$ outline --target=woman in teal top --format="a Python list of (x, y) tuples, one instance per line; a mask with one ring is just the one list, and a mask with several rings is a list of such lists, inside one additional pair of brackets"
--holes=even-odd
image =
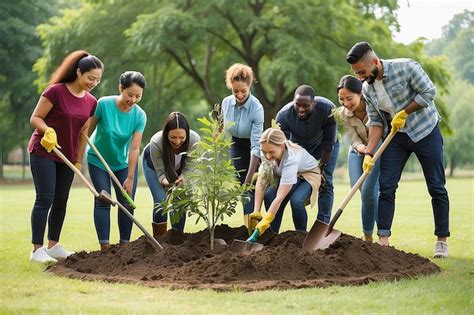
[[(137, 164), (142, 136), (146, 123), (146, 113), (136, 104), (140, 101), (146, 82), (142, 74), (134, 71), (127, 71), (120, 76), (119, 95), (109, 96), (99, 99), (96, 111), (91, 120), (90, 134), (96, 128), (92, 141), (97, 148), (128, 194), (133, 199), (135, 194), (137, 181)], [(110, 232), (110, 205), (95, 198), (94, 203), (94, 221), (101, 250), (107, 250), (110, 246), (109, 236)], [(93, 150), (89, 148), (87, 158), (90, 176), (97, 191), (104, 190), (111, 193), (111, 181), (107, 170)], [(133, 223), (123, 212), (118, 211), (118, 223), (121, 243), (129, 242)], [(122, 204), (133, 214), (133, 208), (122, 195), (119, 187), (114, 184), (117, 200)]]

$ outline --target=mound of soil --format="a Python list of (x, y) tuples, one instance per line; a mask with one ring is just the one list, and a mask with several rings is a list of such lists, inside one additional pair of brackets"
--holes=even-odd
[[(314, 287), (325, 287), (331, 285), (359, 285), (374, 281), (408, 278), (440, 272), (440, 268), (427, 259), (415, 254), (406, 253), (393, 248), (365, 242), (352, 236), (343, 234), (338, 240), (327, 249), (310, 252), (303, 251), (302, 246), (306, 233), (302, 232), (290, 231), (279, 234), (266, 233), (258, 240), (266, 246), (260, 251), (245, 256), (236, 254), (229, 250), (229, 246), (216, 244), (213, 251), (209, 251), (209, 234), (207, 230), (191, 234), (171, 230), (159, 241), (165, 248), (156, 252), (143, 235), (135, 241), (122, 245), (115, 245), (107, 252), (79, 252), (47, 269), (57, 275), (87, 280), (98, 280), (114, 282), (135, 283), (154, 287), (161, 286), (184, 289), (197, 288), (223, 291), (236, 289), (247, 291), (277, 288), (282, 289)], [(246, 227), (232, 228), (226, 225), (216, 227), (215, 236), (225, 240), (228, 245), (235, 239), (245, 240), (247, 236)]]

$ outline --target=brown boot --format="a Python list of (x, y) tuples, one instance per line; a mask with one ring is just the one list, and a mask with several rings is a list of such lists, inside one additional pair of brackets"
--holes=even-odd
[(102, 251), (108, 251), (111, 247), (110, 243), (100, 243), (101, 252)]
[(152, 222), (153, 231), (153, 235), (155, 238), (156, 239), (159, 237), (163, 236), (167, 231), (167, 222), (163, 222), (159, 223)]
[(368, 234), (364, 233), (364, 236), (362, 238), (364, 241), (369, 242), (373, 242), (373, 239), (372, 234)]

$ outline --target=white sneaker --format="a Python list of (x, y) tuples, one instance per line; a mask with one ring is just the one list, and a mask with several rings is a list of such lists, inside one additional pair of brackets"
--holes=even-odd
[(35, 252), (31, 252), (30, 255), (30, 261), (42, 263), (55, 263), (58, 261), (57, 260), (48, 255), (48, 254), (45, 247), (40, 247), (42, 248), (38, 248)]
[(49, 249), (46, 249), (47, 254), (53, 258), (54, 258), (58, 260), (64, 260), (69, 256), (75, 253), (76, 252), (71, 252), (64, 249), (60, 243), (56, 243), (54, 246)]
[(433, 257), (436, 258), (444, 258), (448, 257), (448, 246), (446, 242), (442, 241), (437, 241), (435, 245), (435, 252)]

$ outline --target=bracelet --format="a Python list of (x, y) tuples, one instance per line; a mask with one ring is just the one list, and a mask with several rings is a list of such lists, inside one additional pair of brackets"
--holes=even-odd
[(368, 155), (373, 158), (374, 155), (368, 152), (365, 152), (365, 155)]
[(321, 163), (317, 166), (321, 169), (319, 170), (325, 170), (327, 166), (327, 163)]

